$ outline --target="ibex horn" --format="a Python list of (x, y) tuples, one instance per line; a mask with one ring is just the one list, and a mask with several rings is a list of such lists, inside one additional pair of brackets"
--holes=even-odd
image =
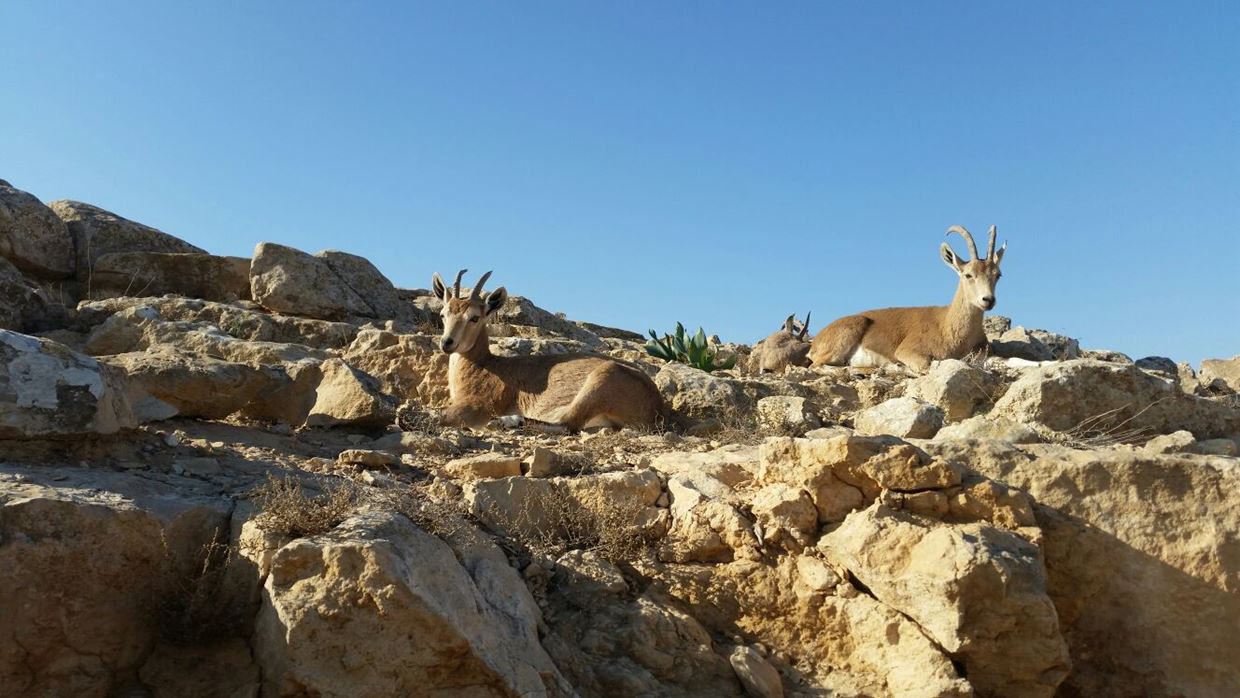
[(798, 335), (798, 339), (803, 340), (807, 333), (809, 327), (810, 319), (812, 311), (806, 313), (807, 314), (803, 325)]
[(454, 298), (460, 298), (461, 294), (461, 283), (463, 276), (467, 271), (467, 269), (461, 269), (458, 273), (455, 280), (454, 287)]
[(997, 233), (997, 229), (995, 225), (991, 225), (988, 233), (989, 239), (987, 257), (988, 260), (993, 260), (995, 249)]
[(481, 296), (481, 293), (485, 284), (493, 272), (489, 271), (482, 275), (471, 291), (471, 300), (479, 300)]
[(973, 261), (979, 259), (976, 245), (970, 233), (966, 229), (961, 226), (951, 226), (947, 231), (947, 235), (954, 233), (960, 234), (965, 240)]

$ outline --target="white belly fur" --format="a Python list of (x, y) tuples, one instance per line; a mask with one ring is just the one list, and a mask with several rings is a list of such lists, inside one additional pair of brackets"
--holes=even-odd
[(852, 367), (867, 368), (877, 368), (893, 362), (888, 359), (862, 347), (858, 346), (849, 359), (848, 365)]

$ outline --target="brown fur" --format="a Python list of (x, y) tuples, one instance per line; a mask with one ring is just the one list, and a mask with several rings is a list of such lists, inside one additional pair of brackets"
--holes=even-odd
[[(872, 310), (841, 318), (831, 323), (815, 336), (809, 356), (815, 366), (878, 365), (897, 362), (919, 371), (925, 371), (932, 361), (950, 358), (962, 358), (986, 343), (983, 327), (983, 306), (979, 305), (981, 298), (988, 297), (993, 308), (995, 286), (1000, 275), (999, 267), (1004, 250), (994, 253), (994, 231), (992, 227), (989, 258), (963, 261), (944, 243), (942, 250), (944, 261), (958, 273), (960, 280), (951, 304), (946, 306), (906, 307)], [(968, 237), (970, 249), (973, 250), (972, 238)]]
[[(667, 405), (651, 378), (635, 366), (608, 357), (582, 353), (561, 355), (504, 357), (491, 354), (486, 320), (507, 299), (506, 289), (499, 288), (484, 299), (446, 298), (443, 314), (445, 325), (443, 341), (452, 340), (449, 376), (451, 403), (442, 416), (445, 423), (474, 427), (482, 426), (494, 417), (517, 414), (537, 421), (560, 425), (574, 432), (590, 426), (646, 426), (655, 424), (668, 415)], [(448, 293), (436, 274), (435, 287), (437, 295)]]
[(804, 337), (808, 329), (807, 325), (798, 326), (794, 317), (790, 316), (781, 329), (761, 341), (755, 346), (750, 358), (751, 371), (758, 373), (777, 373), (786, 371), (789, 366), (808, 367), (811, 363), (808, 357), (811, 345)]

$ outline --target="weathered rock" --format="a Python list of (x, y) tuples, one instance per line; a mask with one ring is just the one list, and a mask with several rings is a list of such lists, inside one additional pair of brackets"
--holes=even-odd
[(400, 695), (449, 696), (558, 695), (563, 681), (537, 640), (538, 611), (518, 575), (505, 564), (487, 561), (483, 570), (467, 571), (445, 543), (398, 515), (374, 513), (356, 515), (330, 533), (291, 542), (273, 555), (253, 644), (263, 671), (264, 695), (327, 695), (373, 697)]
[(395, 417), (395, 400), (379, 391), (376, 381), (370, 376), (350, 366), (340, 359), (329, 359), (321, 364), (322, 376), (317, 388), (316, 400), (305, 422), (311, 426), (330, 426), (351, 425), (367, 428), (383, 427), (392, 423)]
[(781, 677), (776, 669), (760, 654), (754, 648), (747, 646), (736, 646), (729, 655), (729, 661), (750, 698), (780, 698), (784, 695)]
[(1240, 355), (1227, 359), (1209, 359), (1202, 361), (1199, 379), (1201, 384), (1219, 392), (1240, 393)]
[(438, 336), (399, 334), (376, 329), (365, 328), (358, 332), (356, 338), (342, 353), (342, 357), (353, 366), (376, 377), (383, 392), (411, 399), (415, 397), (424, 405), (433, 406), (447, 405), (450, 397), (447, 378), (449, 356), (438, 348)]
[(798, 551), (810, 544), (818, 525), (818, 513), (811, 498), (805, 491), (780, 483), (774, 483), (763, 488), (754, 495), (751, 506), (752, 513), (761, 527), (763, 542), (769, 545), (778, 545), (792, 551)]
[(0, 256), (0, 328), (17, 332), (38, 331), (44, 328), (44, 321), (48, 314), (47, 304), (37, 285), (26, 279), (16, 267), (4, 257)]
[(1042, 437), (1037, 432), (1025, 425), (1006, 418), (986, 414), (975, 416), (960, 422), (943, 427), (934, 436), (934, 441), (955, 440), (996, 440), (1011, 443), (1035, 443), (1041, 441)]
[(1204, 455), (1227, 456), (1236, 456), (1240, 451), (1240, 440), (1236, 439), (1231, 439), (1220, 438), (1216, 439), (1209, 439), (1201, 441), (1196, 444), (1195, 451)]
[(912, 397), (899, 397), (887, 401), (859, 413), (855, 420), (855, 428), (860, 435), (878, 435), (887, 434), (899, 437), (914, 438), (932, 438), (943, 425), (944, 415), (942, 410), (922, 400)]
[(698, 419), (751, 409), (754, 403), (744, 392), (739, 381), (705, 372), (687, 365), (673, 362), (664, 365), (654, 379), (656, 384), (673, 409), (691, 419)]
[(1017, 358), (1036, 361), (1072, 360), (1080, 357), (1080, 349), (1078, 341), (1069, 337), (1042, 330), (1030, 330), (1018, 326), (1002, 334), (998, 339), (991, 342), (991, 352), (996, 356), (1008, 358)]
[(0, 179), (0, 255), (8, 259), (19, 269), (42, 278), (58, 279), (70, 276), (74, 271), (74, 243), (66, 226), (54, 212), (29, 193), (17, 189)]
[(820, 427), (821, 423), (813, 407), (805, 398), (788, 396), (771, 396), (762, 398), (757, 403), (757, 415), (759, 424), (768, 431), (783, 435), (800, 435), (810, 430)]
[(999, 380), (995, 375), (972, 366), (960, 360), (949, 359), (934, 363), (926, 374), (909, 382), (905, 390), (905, 396), (920, 399), (941, 408), (948, 422), (956, 422), (972, 417), (978, 408), (994, 402), (999, 388)]
[(1191, 432), (1181, 430), (1171, 434), (1161, 435), (1150, 440), (1143, 446), (1144, 450), (1150, 453), (1183, 453), (1192, 452), (1196, 444), (1196, 440)]
[(335, 250), (325, 250), (314, 255), (328, 264), (333, 272), (369, 306), (371, 312), (369, 316), (384, 320), (412, 322), (425, 315), (403, 299), (390, 281), (368, 260), (359, 256)]
[(1030, 492), (1040, 504), (1036, 511), (1048, 573), (1048, 591), (1059, 613), (1060, 626), (1072, 652), (1074, 668), (1063, 689), (1070, 695), (1240, 695), (1240, 659), (1232, 648), (1240, 612), (1240, 568), (1235, 557), (1240, 534), (1240, 470), (1233, 459), (1186, 455), (1152, 455), (1126, 450), (1080, 451), (1047, 444), (995, 450), (972, 449), (960, 456), (979, 472)]
[[(724, 562), (736, 559), (754, 559), (759, 557), (759, 542), (754, 533), (753, 522), (733, 506), (705, 493), (689, 480), (681, 476), (674, 476), (668, 480), (667, 486), (670, 497), (671, 527), (659, 551), (660, 560), (683, 563), (696, 562)], [(783, 536), (772, 536), (777, 540)]]
[(25, 438), (90, 434), (110, 434), (136, 425), (123, 377), (91, 358), (73, 351), (55, 342), (0, 329), (0, 438)]
[(365, 449), (346, 449), (337, 456), (337, 463), (351, 465), (357, 465), (365, 467), (384, 467), (396, 465), (400, 460), (395, 454), (385, 451)]
[(245, 364), (223, 361), (203, 356), (191, 356), (171, 351), (138, 352), (102, 357), (101, 362), (125, 374), (129, 401), (136, 419), (144, 422), (166, 419), (175, 416), (219, 419), (239, 411), (262, 393), (281, 387), (281, 377), (277, 372)]
[(203, 253), (140, 252), (117, 252), (101, 255), (95, 260), (90, 279), (92, 288), (117, 291), (127, 296), (157, 296), (172, 294), (215, 301), (249, 300), (251, 296), (249, 276), (250, 262), (249, 258), (217, 256)]
[(445, 464), (444, 470), (450, 477), (469, 480), (501, 478), (521, 475), (521, 458), (501, 453), (484, 453), (477, 455), (455, 459)]
[(1160, 374), (1166, 377), (1175, 378), (1178, 376), (1178, 367), (1175, 361), (1167, 357), (1153, 356), (1149, 356), (1135, 360), (1134, 365), (1140, 369)]
[(983, 694), (1010, 696), (1052, 696), (1069, 671), (1068, 650), (1059, 631), (1055, 608), (1047, 596), (1045, 571), (1038, 547), (1016, 535), (984, 524), (946, 525), (875, 505), (865, 511), (852, 514), (819, 544), (829, 557), (847, 568), (881, 601), (913, 619), (937, 644), (963, 661), (970, 683)]
[(351, 316), (376, 317), (372, 308), (332, 268), (324, 259), (276, 243), (264, 242), (257, 246), (251, 263), (250, 278), (252, 296), (255, 301), (272, 311), (328, 320), (340, 320)]
[(176, 632), (169, 622), (189, 620), (182, 616), (160, 617), (159, 612), (177, 607), (179, 586), (201, 565), (201, 549), (227, 527), (229, 504), (220, 498), (136, 476), (96, 469), (42, 467), (26, 470), (0, 464), (0, 589), (0, 685), (7, 696), (115, 696), (124, 675), (134, 676), (156, 644), (159, 633)]
[(730, 444), (707, 452), (672, 452), (661, 454), (651, 460), (650, 467), (668, 477), (676, 475), (682, 476), (692, 481), (700, 475), (712, 478), (732, 489), (752, 480), (757, 469), (760, 456), (759, 447), (734, 444)]
[(95, 265), (101, 257), (114, 253), (145, 252), (206, 254), (204, 250), (159, 230), (127, 219), (93, 205), (69, 200), (58, 200), (50, 203), (49, 207), (65, 224), (73, 240), (73, 245), (76, 250), (76, 272), (78, 280), (86, 282), (90, 280)]
[(1221, 437), (1240, 434), (1240, 411), (1218, 402), (1183, 394), (1173, 382), (1145, 372), (1135, 367), (1105, 363), (1092, 360), (1076, 360), (1027, 369), (997, 403), (992, 413), (1033, 427), (1049, 433), (1073, 431), (1078, 438), (1115, 429), (1148, 429), (1155, 433), (1167, 433), (1183, 429), (1203, 438)]
[(992, 340), (996, 339), (1011, 329), (1011, 318), (999, 315), (988, 315), (983, 318), (984, 331), (987, 337)]
[(322, 370), (318, 361), (304, 360), (295, 363), (265, 368), (265, 372), (274, 376), (274, 383), (257, 394), (242, 408), (242, 414), (252, 419), (277, 423), (296, 427), (305, 423), (318, 398), (318, 387), (322, 379)]
[(601, 348), (603, 344), (598, 335), (560, 316), (540, 308), (524, 297), (510, 295), (504, 305), (494, 315), (494, 321), (511, 324), (538, 327), (558, 336), (566, 337), (578, 341), (591, 348)]
[(212, 696), (225, 696), (229, 698), (257, 698), (261, 682), (260, 669), (254, 661), (247, 643), (239, 638), (231, 638), (205, 646), (178, 646), (165, 643), (158, 645), (140, 669), (139, 676), (143, 685), (151, 690), (152, 698), (208, 698)]

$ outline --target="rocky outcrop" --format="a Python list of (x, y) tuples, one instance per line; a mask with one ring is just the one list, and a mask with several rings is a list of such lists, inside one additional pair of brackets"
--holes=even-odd
[(381, 319), (408, 323), (417, 321), (423, 316), (403, 299), (388, 279), (367, 260), (358, 256), (331, 250), (312, 255), (286, 246), (265, 242), (256, 247), (250, 270), (250, 285), (253, 299), (267, 309), (281, 313), (328, 320), (340, 320), (352, 317)]
[(58, 279), (70, 276), (75, 272), (74, 243), (64, 222), (50, 209), (29, 193), (17, 189), (0, 179), (0, 255), (11, 261), (17, 268), (41, 278)]
[(262, 393), (276, 389), (282, 382), (280, 374), (247, 364), (225, 361), (203, 356), (192, 356), (172, 351), (159, 352), (136, 352), (103, 357), (102, 362), (127, 376), (128, 399), (136, 419), (143, 422), (167, 419), (175, 416), (221, 419), (239, 411)]
[(908, 438), (932, 438), (944, 424), (944, 414), (941, 409), (915, 397), (897, 397), (858, 413), (855, 420), (855, 425), (858, 432), (865, 435), (880, 435), (885, 434)]
[(396, 514), (356, 515), (328, 534), (292, 541), (272, 555), (254, 638), (254, 652), (263, 668), (264, 695), (331, 695), (381, 698), (396, 695), (455, 696), (552, 696), (568, 694), (557, 669), (538, 642), (539, 612), (521, 581), (497, 551), (475, 563), (472, 573), (461, 565), (448, 545)]
[(0, 329), (0, 438), (25, 438), (70, 436), (86, 434), (110, 434), (136, 424), (122, 377), (90, 357), (77, 353), (58, 343)]
[(58, 200), (50, 203), (49, 207), (64, 224), (72, 237), (72, 249), (76, 250), (75, 267), (77, 280), (90, 281), (96, 262), (103, 256), (115, 253), (150, 252), (161, 253), (184, 253), (205, 254), (205, 251), (178, 238), (151, 227), (127, 219), (95, 206), (71, 200)]
[(310, 410), (306, 423), (312, 426), (333, 426), (350, 425), (366, 428), (381, 428), (393, 423), (395, 416), (395, 400), (380, 391), (375, 380), (370, 376), (350, 366), (340, 359), (331, 359), (321, 364), (322, 376), (316, 390), (316, 398)]
[(4, 257), (0, 256), (0, 328), (20, 332), (36, 330), (42, 325), (48, 311), (47, 305), (40, 292), (39, 287), (24, 277), (16, 267)]
[(1201, 384), (1218, 392), (1240, 393), (1240, 355), (1227, 359), (1209, 359), (1202, 361), (1200, 374), (1198, 378)]
[(249, 276), (250, 260), (246, 258), (216, 256), (203, 253), (140, 252), (117, 252), (101, 255), (95, 260), (90, 279), (92, 288), (117, 292), (130, 296), (159, 296), (171, 294), (214, 301), (248, 300), (251, 296)]

